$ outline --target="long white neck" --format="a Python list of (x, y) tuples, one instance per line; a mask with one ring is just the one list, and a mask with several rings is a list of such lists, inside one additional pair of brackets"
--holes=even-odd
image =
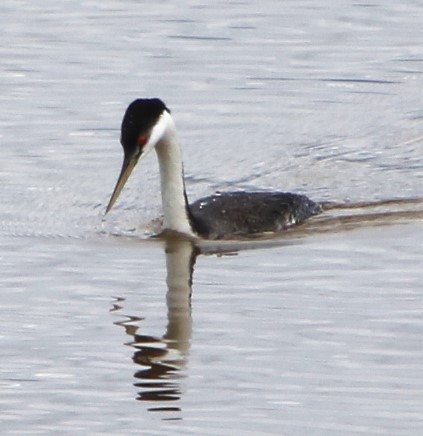
[(189, 235), (195, 237), (188, 218), (186, 206), (184, 184), (182, 155), (181, 150), (177, 141), (175, 128), (173, 120), (171, 116), (168, 112), (164, 112), (157, 126), (160, 130), (164, 129), (161, 138), (155, 147), (158, 157), (160, 170), (161, 186), (162, 204), (164, 216), (164, 221), (165, 228)]

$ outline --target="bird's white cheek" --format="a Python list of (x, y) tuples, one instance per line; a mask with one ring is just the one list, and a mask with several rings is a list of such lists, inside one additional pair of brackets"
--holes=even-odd
[(168, 112), (163, 112), (156, 124), (154, 126), (151, 132), (150, 137), (145, 147), (146, 148), (146, 152), (149, 151), (157, 145), (160, 141), (164, 140), (170, 131), (172, 131), (173, 123), (171, 116)]

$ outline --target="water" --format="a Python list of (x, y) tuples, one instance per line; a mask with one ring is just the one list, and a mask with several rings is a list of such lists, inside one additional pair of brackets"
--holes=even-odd
[[(0, 5), (2, 35), (0, 80), (1, 202), (0, 223), (1, 247), (0, 420), (3, 434), (224, 434), (418, 434), (423, 431), (422, 322), (422, 235), (423, 101), (422, 2), (260, 2), (161, 2), (156, 4), (132, 2), (4, 2)], [(107, 220), (103, 214), (121, 165), (122, 153), (118, 143), (121, 117), (129, 101), (140, 96), (160, 96), (172, 110), (183, 146), (189, 196), (193, 199), (220, 189), (277, 189), (305, 193), (314, 200), (350, 204), (350, 209), (332, 210), (278, 240), (201, 246), (204, 254), (197, 255), (187, 242), (145, 239), (149, 221), (161, 213), (156, 156), (143, 160)], [(368, 208), (362, 202), (380, 202)]]

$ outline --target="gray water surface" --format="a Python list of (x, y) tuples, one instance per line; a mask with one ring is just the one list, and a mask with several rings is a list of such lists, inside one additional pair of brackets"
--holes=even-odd
[[(0, 6), (1, 39), (0, 54), (0, 202), (0, 275), (0, 421), (3, 434), (142, 434), (415, 435), (423, 432), (423, 321), (422, 189), (423, 185), (423, 5), (418, 1), (335, 2), (285, 1), (182, 2), (37, 2), (4, 0)], [(148, 238), (151, 220), (160, 215), (158, 168), (154, 155), (141, 162), (112, 212), (105, 219), (104, 210), (120, 170), (122, 154), (118, 139), (122, 114), (131, 99), (158, 95), (171, 108), (183, 146), (187, 189), (191, 200), (218, 190), (275, 189), (307, 194), (311, 199), (343, 205), (274, 240), (200, 244), (201, 254), (186, 241)]]

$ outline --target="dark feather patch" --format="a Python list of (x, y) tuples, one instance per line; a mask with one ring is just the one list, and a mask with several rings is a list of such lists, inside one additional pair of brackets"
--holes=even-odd
[(290, 193), (276, 192), (226, 192), (198, 200), (189, 206), (191, 218), (195, 230), (202, 236), (212, 239), (221, 239), (229, 236), (255, 234), (266, 232), (278, 232), (291, 226), (302, 222), (311, 216), (318, 214), (321, 210), (320, 206), (304, 196)]
[(136, 150), (138, 137), (141, 135), (149, 136), (151, 130), (158, 120), (161, 114), (165, 111), (171, 112), (160, 99), (155, 98), (153, 99), (138, 99), (132, 102), (128, 107), (122, 120), (121, 133), (121, 143), (125, 151), (125, 153), (130, 155)]

